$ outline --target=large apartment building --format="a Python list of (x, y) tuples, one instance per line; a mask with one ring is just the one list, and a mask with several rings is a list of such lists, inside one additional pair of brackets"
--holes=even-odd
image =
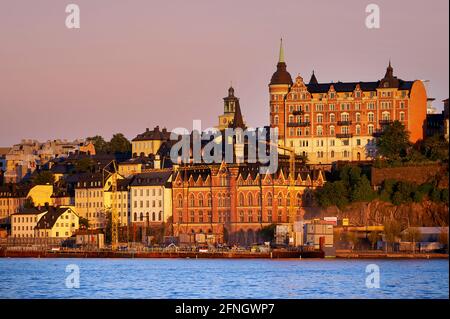
[(372, 159), (376, 154), (375, 139), (382, 131), (385, 126), (396, 120), (400, 121), (410, 133), (412, 143), (423, 137), (426, 117), (427, 97), (424, 85), (421, 80), (405, 81), (396, 77), (390, 61), (383, 79), (371, 82), (351, 82), (319, 83), (314, 72), (308, 84), (299, 74), (293, 81), (285, 63), (283, 46), (281, 42), (279, 59), (276, 72), (272, 76), (269, 86), (270, 100), (270, 125), (279, 129), (279, 144), (294, 148), (298, 155), (307, 155), (310, 164), (330, 164), (338, 160), (355, 161)]

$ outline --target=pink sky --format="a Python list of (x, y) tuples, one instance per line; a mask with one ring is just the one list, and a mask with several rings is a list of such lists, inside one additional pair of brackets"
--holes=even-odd
[[(204, 127), (217, 125), (217, 117), (223, 110), (222, 98), (226, 95), (231, 80), (241, 101), (242, 112), (247, 123), (252, 126), (268, 125), (268, 83), (276, 65), (280, 35), (284, 38), (286, 63), (292, 76), (300, 74), (308, 81), (314, 68), (319, 82), (340, 81), (375, 81), (382, 77), (390, 57), (396, 75), (404, 80), (425, 79), (431, 81), (430, 95), (436, 99), (435, 106), (441, 108), (443, 99), (449, 96), (449, 0), (418, 1), (404, 0), (283, 1), (251, 0), (242, 1), (182, 0), (155, 1), (143, 0), (124, 1), (120, 0), (42, 0), (38, 1), (0, 0), (0, 146), (8, 146), (25, 138), (48, 139), (85, 137), (100, 134), (109, 139), (114, 132), (121, 132), (131, 139), (147, 127), (164, 126), (170, 129), (178, 126), (192, 128), (192, 119), (201, 119)], [(77, 3), (81, 10), (81, 30), (70, 30), (65, 27), (65, 6), (70, 3)], [(365, 28), (365, 6), (374, 2), (381, 7), (381, 28), (377, 30)]]

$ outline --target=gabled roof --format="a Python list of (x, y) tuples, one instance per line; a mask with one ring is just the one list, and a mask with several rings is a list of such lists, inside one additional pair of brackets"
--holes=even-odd
[(57, 208), (53, 207), (49, 207), (47, 213), (44, 214), (40, 219), (37, 224), (36, 229), (49, 229), (53, 228), (54, 225), (60, 216), (66, 212), (66, 211), (71, 210), (69, 207), (59, 207)]

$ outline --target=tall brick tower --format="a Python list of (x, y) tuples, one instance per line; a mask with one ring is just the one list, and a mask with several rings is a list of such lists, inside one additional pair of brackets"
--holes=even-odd
[(270, 123), (273, 128), (278, 127), (279, 143), (285, 145), (286, 131), (286, 106), (285, 101), (287, 93), (288, 93), (293, 82), (291, 76), (287, 70), (287, 66), (284, 57), (284, 49), (282, 40), (281, 38), (280, 43), (279, 59), (276, 72), (272, 76), (269, 86), (270, 100)]

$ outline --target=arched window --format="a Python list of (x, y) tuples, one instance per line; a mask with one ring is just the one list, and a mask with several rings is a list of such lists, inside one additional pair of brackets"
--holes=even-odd
[(134, 216), (134, 221), (137, 221), (137, 214), (135, 211)]
[(156, 221), (156, 214), (154, 211), (152, 214), (152, 221)]
[(161, 210), (158, 214), (158, 220), (161, 221), (162, 219), (162, 214)]
[(195, 199), (193, 194), (190, 194), (189, 197), (189, 203), (190, 207), (194, 207), (195, 205)]
[(282, 206), (283, 204), (283, 194), (280, 192), (277, 197), (278, 199), (278, 206)]
[(301, 197), (300, 193), (297, 193), (296, 198), (296, 205), (297, 207), (301, 207)]
[(317, 114), (317, 123), (323, 123), (323, 115), (321, 114)]
[(331, 113), (329, 116), (329, 121), (332, 123), (336, 122), (335, 121), (335, 114)]
[(405, 121), (405, 112), (401, 112), (399, 113), (400, 121)]
[(183, 205), (183, 198), (181, 194), (180, 193), (177, 197), (177, 204), (179, 208), (180, 206), (180, 209)]
[(252, 193), (249, 193), (248, 196), (248, 206), (253, 206), (253, 197)]
[(368, 116), (368, 121), (370, 122), (374, 122), (374, 113), (373, 112), (369, 112), (367, 116)]
[(274, 124), (277, 125), (279, 124), (279, 119), (278, 115), (275, 115), (274, 118)]
[(199, 200), (198, 198), (199, 204), (200, 205), (198, 206), (203, 207), (204, 204), (203, 199), (203, 195), (201, 194), (199, 194)]
[(323, 130), (322, 126), (317, 126), (317, 134), (318, 136), (322, 136), (323, 134)]
[(368, 126), (368, 132), (369, 134), (373, 134), (374, 132), (374, 125), (370, 124)]
[(335, 135), (335, 127), (334, 126), (330, 126), (329, 131), (330, 129), (330, 135), (333, 136)]
[(245, 205), (244, 202), (244, 196), (241, 192), (239, 195), (239, 206), (241, 206), (241, 207)]
[(361, 120), (361, 114), (360, 113), (356, 113), (355, 118), (356, 122), (360, 122)]
[(288, 117), (289, 123), (293, 123), (294, 121), (294, 116), (293, 115), (289, 115), (289, 119)]
[(268, 193), (267, 196), (267, 204), (268, 206), (272, 206), (273, 204), (273, 198), (271, 193)]
[(140, 216), (140, 221), (143, 221), (143, 214), (141, 211)]
[(361, 133), (361, 126), (360, 125), (356, 125), (356, 135), (360, 135)]
[(342, 113), (341, 116), (341, 121), (349, 121), (349, 114), (347, 113)]
[(386, 121), (390, 120), (390, 112), (383, 112), (382, 115), (382, 120)]

